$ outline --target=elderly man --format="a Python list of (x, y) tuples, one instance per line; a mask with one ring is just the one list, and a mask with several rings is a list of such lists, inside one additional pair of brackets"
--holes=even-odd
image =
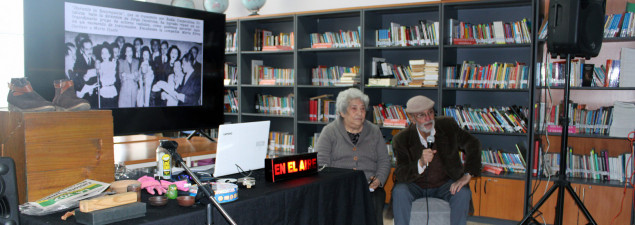
[[(453, 118), (443, 116), (435, 117), (434, 101), (424, 96), (414, 96), (407, 103), (406, 110), (416, 122), (393, 137), (393, 146), (397, 160), (397, 167), (394, 172), (396, 183), (392, 192), (394, 217), (395, 225), (405, 225), (409, 223), (412, 204), (414, 200), (424, 197), (434, 197), (449, 201), (451, 209), (451, 225), (466, 224), (467, 217), (471, 200), (471, 194), (468, 185), (471, 178), (480, 174), (481, 163), (480, 152), (480, 143), (478, 139), (460, 128)], [(463, 151), (466, 157), (465, 165), (462, 165), (459, 151)], [(427, 145), (433, 143), (431, 147)]]

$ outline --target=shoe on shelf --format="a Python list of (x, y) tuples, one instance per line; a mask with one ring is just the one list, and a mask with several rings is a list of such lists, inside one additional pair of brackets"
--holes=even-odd
[(9, 106), (9, 111), (24, 112), (36, 112), (55, 111), (55, 107), (52, 102), (48, 101), (41, 97), (38, 93), (33, 90), (29, 81), (25, 78), (12, 78), (9, 84), (9, 92), (7, 97), (7, 101)]
[(53, 100), (53, 103), (57, 109), (57, 111), (81, 111), (90, 110), (91, 107), (89, 102), (87, 100), (77, 97), (74, 87), (73, 80), (64, 79), (62, 80), (54, 80), (55, 96)]

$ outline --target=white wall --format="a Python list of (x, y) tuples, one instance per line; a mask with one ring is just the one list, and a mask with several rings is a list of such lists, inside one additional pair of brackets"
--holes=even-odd
[[(0, 57), (0, 108), (7, 107), (6, 97), (8, 93), (7, 85), (12, 77), (24, 77), (23, 26), (23, 0), (0, 0), (0, 41), (5, 49)], [(258, 13), (262, 15), (295, 12), (352, 7), (377, 5), (431, 1), (429, 0), (340, 0), (268, 0)], [(229, 5), (226, 12), (227, 18), (234, 18), (247, 16), (249, 13), (242, 4), (242, 0), (229, 0)], [(173, 0), (145, 0), (148, 2), (152, 2), (164, 4), (170, 4)], [(203, 0), (192, 0), (195, 4), (196, 8), (203, 10)]]
[[(263, 15), (283, 13), (308, 11), (328, 9), (378, 5), (420, 2), (425, 2), (433, 0), (309, 0), (268, 0), (260, 10), (258, 14)], [(228, 18), (234, 18), (248, 16), (250, 12), (245, 9), (241, 0), (229, 0), (229, 6), (225, 13)], [(148, 2), (154, 2), (164, 4), (170, 4), (173, 0), (145, 0)], [(203, 10), (203, 0), (192, 0), (195, 4), (196, 8)]]
[(0, 2), (0, 43), (2, 43), (3, 54), (0, 54), (0, 108), (4, 108), (8, 106), (6, 100), (8, 92), (7, 83), (9, 83), (12, 77), (24, 77), (23, 26), (23, 9), (22, 0), (5, 0)]

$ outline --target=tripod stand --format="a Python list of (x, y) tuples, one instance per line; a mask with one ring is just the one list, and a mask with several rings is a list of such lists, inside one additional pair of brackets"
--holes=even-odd
[(570, 69), (572, 56), (569, 52), (566, 57), (564, 97), (563, 100), (565, 104), (563, 108), (564, 117), (560, 120), (561, 122), (562, 132), (561, 137), (560, 168), (558, 178), (554, 183), (554, 184), (519, 224), (528, 224), (529, 219), (533, 219), (532, 215), (538, 210), (555, 191), (557, 188), (558, 192), (554, 225), (561, 225), (563, 220), (564, 192), (568, 191), (571, 196), (575, 201), (577, 205), (589, 222), (589, 224), (597, 224), (587, 209), (584, 204), (576, 194), (566, 177), (566, 152), (568, 141), (569, 110), (570, 78)]
[(190, 140), (193, 136), (197, 134), (197, 133), (203, 136), (213, 142), (217, 142), (211, 138), (213, 137), (211, 137), (206, 133), (202, 130), (198, 129), (194, 131), (185, 138), (188, 140)]
[(187, 173), (195, 182), (198, 186), (200, 191), (201, 189), (204, 194), (211, 202), (206, 206), (207, 214), (207, 224), (210, 225), (214, 224), (212, 216), (213, 215), (211, 206), (212, 204), (218, 209), (220, 213), (225, 219), (228, 223), (232, 225), (236, 225), (236, 222), (229, 215), (224, 209), (215, 199), (210, 190), (205, 187), (201, 182), (197, 175), (193, 173), (186, 163), (182, 158), (179, 153), (176, 152), (177, 147), (178, 143), (174, 141), (169, 141), (166, 148), (169, 153), (172, 157), (174, 162), (180, 164), (182, 168), (184, 168)]

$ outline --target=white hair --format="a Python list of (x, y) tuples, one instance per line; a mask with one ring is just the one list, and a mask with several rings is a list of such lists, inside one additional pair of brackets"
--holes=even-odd
[(351, 100), (356, 99), (360, 99), (364, 104), (366, 109), (367, 108), (368, 110), (369, 99), (368, 95), (364, 94), (363, 92), (356, 88), (349, 88), (349, 89), (339, 92), (339, 93), (336, 100), (336, 115), (340, 115), (340, 113), (346, 113)]

